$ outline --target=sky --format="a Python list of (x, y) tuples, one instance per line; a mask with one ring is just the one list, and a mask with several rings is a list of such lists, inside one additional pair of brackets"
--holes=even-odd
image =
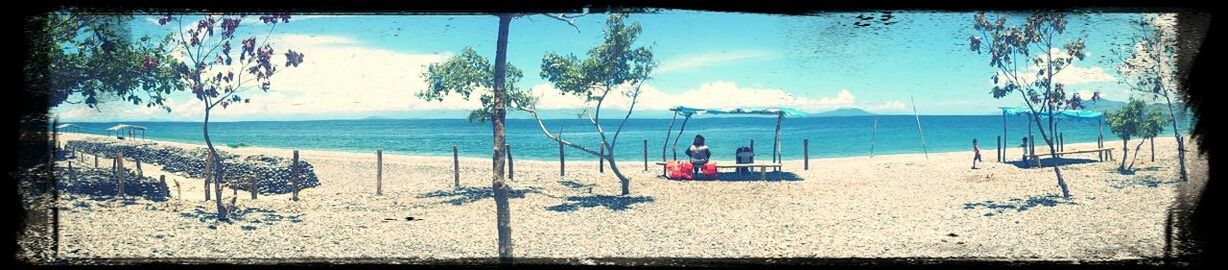
[[(653, 14), (631, 14), (626, 21), (641, 24), (643, 30), (635, 44), (652, 48), (659, 65), (644, 86), (634, 118), (668, 118), (667, 108), (680, 105), (699, 107), (792, 107), (811, 114), (842, 108), (857, 108), (880, 114), (913, 114), (942, 115), (988, 115), (998, 113), (997, 107), (1023, 105), (1018, 94), (995, 100), (990, 93), (994, 71), (989, 65), (989, 55), (968, 50), (974, 13), (895, 11), (892, 25), (853, 26), (859, 15), (880, 17), (881, 13), (828, 13), (800, 16), (670, 10)], [(481, 103), (452, 96), (439, 103), (419, 99), (413, 94), (427, 87), (422, 78), (428, 64), (440, 62), (470, 46), (487, 58), (494, 59), (498, 19), (489, 15), (397, 15), (293, 14), (290, 23), (277, 25), (268, 40), (279, 55), (289, 48), (306, 55), (299, 67), (280, 67), (269, 92), (249, 91), (250, 104), (238, 104), (211, 114), (214, 121), (352, 119), (371, 117), (404, 118), (463, 118)], [(517, 18), (510, 25), (507, 61), (525, 72), (517, 87), (530, 90), (540, 98), (538, 106), (549, 118), (567, 117), (589, 106), (574, 96), (562, 95), (540, 76), (541, 59), (547, 52), (584, 56), (586, 51), (600, 43), (606, 14), (593, 13), (575, 19), (575, 26), (542, 14)], [(1127, 21), (1140, 15), (1124, 13), (1082, 13), (1070, 15), (1067, 31), (1058, 40), (1085, 38), (1088, 57), (1059, 74), (1057, 80), (1087, 97), (1097, 90), (1107, 99), (1126, 100), (1130, 95), (1116, 78), (1109, 50), (1134, 33)], [(104, 103), (95, 109), (66, 103), (50, 110), (64, 121), (201, 121), (204, 107), (188, 91), (174, 93), (168, 103), (172, 112), (117, 102)], [(162, 36), (180, 29), (177, 24), (158, 25), (155, 16), (137, 16), (131, 23), (133, 35)], [(249, 17), (238, 35), (264, 37), (269, 29)], [(627, 109), (628, 99), (619, 96), (608, 101), (606, 107), (620, 115)], [(1020, 24), (1023, 14), (1011, 14), (1007, 24)], [(528, 114), (512, 113), (508, 117), (523, 118)], [(198, 16), (184, 16), (194, 22)]]

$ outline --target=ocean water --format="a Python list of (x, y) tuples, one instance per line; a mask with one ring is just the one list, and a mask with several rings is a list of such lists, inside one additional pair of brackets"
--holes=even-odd
[[(458, 146), (461, 157), (489, 157), (492, 145), (492, 127), (488, 124), (471, 123), (461, 119), (382, 119), (375, 120), (265, 121), (210, 123), (211, 136), (222, 151), (230, 148), (226, 145), (240, 143), (261, 147), (370, 153), (382, 148), (387, 153), (450, 157), (453, 145)], [(924, 149), (914, 115), (814, 117), (786, 118), (781, 125), (781, 148), (783, 159), (790, 160), (803, 158), (803, 139), (809, 139), (809, 155), (813, 158), (862, 156), (906, 153), (970, 151), (972, 140), (977, 138), (985, 159), (993, 159), (997, 138), (1003, 134), (1003, 116), (920, 116), (925, 142)], [(716, 160), (733, 160), (736, 147), (749, 145), (753, 139), (757, 160), (770, 160), (776, 117), (698, 117), (691, 118), (676, 146), (679, 159), (686, 159), (684, 152), (696, 134), (703, 134)], [(648, 160), (656, 161), (662, 158), (662, 148), (671, 119), (630, 119), (614, 147), (619, 162), (638, 165), (644, 157), (643, 147), (646, 139)], [(542, 160), (558, 160), (558, 145), (544, 136), (534, 119), (508, 119), (506, 134), (515, 159)], [(146, 135), (150, 139), (203, 144), (200, 122), (122, 122), (148, 127)], [(581, 119), (557, 119), (544, 121), (551, 132), (561, 133), (564, 139), (597, 149), (598, 136), (591, 124)], [(1098, 120), (1070, 121), (1062, 120), (1059, 128), (1068, 143), (1095, 142), (1100, 130)], [(1018, 155), (1022, 137), (1028, 134), (1027, 117), (1007, 117), (1005, 141), (1011, 155)], [(82, 133), (106, 135), (106, 129), (119, 123), (73, 123), (80, 125)], [(566, 160), (597, 160), (584, 152), (566, 148)], [(1119, 146), (1120, 140), (1110, 132), (1106, 124), (1103, 128), (1106, 144), (1111, 147)], [(619, 121), (602, 121), (608, 137), (612, 138)], [(678, 118), (670, 135), (671, 146), (683, 120)], [(673, 148), (666, 148), (666, 158), (673, 159)], [(1188, 121), (1182, 121), (1182, 133), (1188, 133)], [(1170, 138), (1171, 131), (1166, 130), (1162, 138)]]

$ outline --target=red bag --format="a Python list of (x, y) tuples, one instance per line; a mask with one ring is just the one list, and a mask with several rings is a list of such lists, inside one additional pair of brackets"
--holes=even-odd
[(693, 180), (694, 166), (691, 162), (680, 161), (680, 166), (678, 166), (681, 171), (680, 173), (681, 175), (681, 179), (689, 180)]
[(683, 179), (688, 179), (687, 175), (689, 172), (689, 170), (685, 170), (681, 167), (684, 162), (674, 161), (667, 161), (666, 168), (668, 175), (666, 176), (670, 179), (676, 179), (674, 180)]
[(717, 174), (716, 164), (710, 161), (703, 165), (701, 169), (703, 175), (707, 177), (715, 177)]

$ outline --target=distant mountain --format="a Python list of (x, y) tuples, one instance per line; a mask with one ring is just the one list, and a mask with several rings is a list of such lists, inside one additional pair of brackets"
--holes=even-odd
[[(1084, 101), (1082, 110), (1089, 110), (1108, 113), (1114, 112), (1125, 106), (1126, 102), (1105, 99), (1101, 99), (1096, 101)], [(1159, 108), (1167, 114), (1168, 110), (1167, 104), (1161, 101), (1152, 104), (1150, 100), (1147, 100), (1148, 106)], [(1173, 105), (1178, 110), (1178, 114), (1184, 113), (1181, 110), (1184, 105), (1178, 101), (1175, 101)]]
[(813, 114), (812, 116), (817, 117), (832, 117), (855, 116), (865, 116), (878, 115), (858, 108), (843, 108), (834, 110), (820, 113)]
[(1101, 98), (1101, 99), (1095, 101), (1085, 100), (1083, 103), (1084, 108), (1081, 110), (1088, 110), (1102, 112), (1114, 112), (1125, 106), (1126, 102), (1110, 100)]

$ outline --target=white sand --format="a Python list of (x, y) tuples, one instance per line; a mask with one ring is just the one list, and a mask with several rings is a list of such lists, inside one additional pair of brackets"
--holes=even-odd
[[(566, 198), (618, 195), (620, 183), (612, 173), (598, 174), (596, 161), (567, 161), (568, 176), (559, 178), (557, 162), (516, 160), (514, 189), (529, 189), (524, 198), (511, 199), (514, 252), (518, 258), (692, 257), (973, 257), (981, 258), (1083, 260), (1153, 258), (1164, 255), (1164, 215), (1176, 196), (1175, 143), (1170, 136), (1156, 139), (1157, 162), (1150, 162), (1146, 144), (1139, 156), (1136, 175), (1119, 175), (1116, 162), (1094, 162), (1062, 166), (1074, 204), (1041, 205), (1025, 210), (965, 209), (965, 204), (989, 201), (1018, 205), (1029, 198), (1059, 193), (1052, 168), (1035, 169), (994, 162), (993, 148), (983, 149), (980, 170), (970, 170), (970, 152), (919, 154), (810, 160), (811, 169), (803, 172), (801, 160), (784, 161), (784, 170), (796, 173), (802, 181), (675, 181), (658, 178), (659, 166), (643, 171), (640, 159), (619, 163), (632, 180), (630, 197), (603, 200), (610, 205), (628, 204), (621, 211), (588, 199), (589, 206)], [(244, 191), (239, 193), (239, 210), (248, 212), (230, 224), (213, 221), (214, 203), (203, 201), (202, 180), (166, 174), (175, 197), (174, 179), (181, 183), (184, 196), (167, 202), (138, 201), (129, 205), (69, 196), (61, 201), (61, 256), (73, 259), (100, 258), (426, 258), (441, 259), (497, 256), (494, 203), (488, 196), (454, 205), (448, 201), (464, 196), (425, 196), (433, 192), (453, 192), (452, 158), (384, 154), (384, 196), (375, 196), (375, 154), (302, 150), (299, 156), (313, 165), (322, 186), (304, 191), (299, 202), (290, 201), (288, 195), (263, 195), (253, 202)], [(460, 158), (463, 191), (490, 187), (490, 159)], [(291, 157), (291, 149), (252, 148), (222, 149), (239, 155), (261, 154)], [(1191, 184), (1205, 181), (1206, 160), (1190, 152)], [(1137, 183), (1146, 178), (1164, 179), (1155, 188)], [(163, 174), (157, 166), (145, 166), (146, 176)], [(561, 179), (593, 187), (572, 188), (562, 184)], [(1067, 149), (1093, 148), (1091, 143), (1067, 145)], [(65, 141), (89, 136), (66, 133)], [(159, 145), (201, 146), (158, 141)], [(1007, 156), (1018, 158), (1018, 149), (1013, 147)], [(1069, 157), (1096, 159), (1091, 153)], [(574, 205), (573, 211), (558, 211), (562, 206)], [(1109, 141), (1109, 147), (1120, 147), (1120, 141)], [(409, 216), (422, 220), (404, 221)]]

